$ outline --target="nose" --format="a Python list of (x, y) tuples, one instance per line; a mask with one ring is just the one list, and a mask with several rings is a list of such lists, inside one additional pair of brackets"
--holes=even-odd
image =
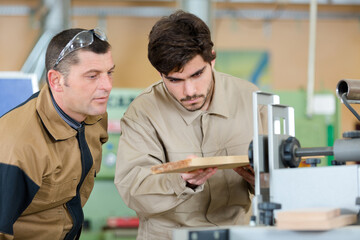
[(101, 78), (100, 83), (100, 89), (102, 89), (106, 91), (111, 91), (112, 87), (112, 77), (106, 74), (106, 75)]
[(187, 96), (192, 96), (196, 94), (196, 87), (192, 80), (190, 79), (186, 79), (184, 82), (184, 95)]

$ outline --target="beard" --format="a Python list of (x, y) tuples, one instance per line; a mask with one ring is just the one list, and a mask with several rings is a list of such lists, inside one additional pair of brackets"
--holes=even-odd
[[(193, 112), (199, 110), (201, 110), (207, 102), (210, 104), (213, 93), (214, 85), (214, 78), (212, 78), (212, 80), (209, 86), (205, 95), (203, 94), (190, 96), (186, 96), (186, 97), (179, 100), (180, 104), (187, 110)], [(184, 102), (196, 99), (198, 98), (202, 98), (203, 100), (202, 102), (198, 102), (191, 104), (187, 106), (184, 105)], [(205, 109), (203, 110), (208, 110), (206, 109)], [(208, 106), (207, 107), (208, 109)]]

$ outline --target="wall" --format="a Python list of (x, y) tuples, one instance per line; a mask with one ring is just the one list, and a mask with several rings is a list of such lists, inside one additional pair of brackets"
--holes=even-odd
[[(287, 90), (306, 89), (307, 83), (308, 43), (309, 21), (301, 16), (297, 21), (295, 17), (283, 18), (278, 18), (268, 20), (225, 16), (216, 18), (213, 31), (213, 38), (215, 45), (215, 50), (233, 49), (259, 49), (268, 51), (270, 55), (270, 65), (271, 87), (275, 90)], [(340, 79), (347, 78), (360, 79), (360, 24), (358, 18), (336, 17), (336, 14), (360, 14), (360, 6), (319, 5), (319, 14), (333, 14), (335, 17), (319, 17), (317, 24), (316, 59), (316, 77), (315, 90), (320, 91), (326, 89), (334, 91), (337, 83)], [(147, 59), (147, 41), (148, 33), (158, 17), (144, 17), (116, 16), (112, 15), (101, 18), (94, 16), (73, 16), (73, 27), (92, 28), (101, 22), (105, 23), (109, 39), (113, 47), (113, 55), (116, 67), (114, 87), (135, 88), (143, 88), (158, 80), (159, 76), (149, 63)], [(20, 69), (36, 40), (39, 32), (38, 23), (39, 18), (28, 16), (0, 16), (0, 33), (7, 33), (0, 36), (0, 71), (16, 71)], [(239, 11), (253, 9), (263, 9), (268, 10), (279, 9), (286, 12), (297, 11), (307, 12), (310, 8), (306, 5), (272, 4), (245, 4), (215, 3), (213, 7), (222, 10)], [(176, 2), (126, 1), (89, 1), (74, 0), (72, 6), (112, 6), (116, 7), (125, 6), (152, 6), (172, 8), (176, 7)], [(350, 112), (342, 106), (341, 131), (352, 130), (357, 122)], [(3, 1), (8, 4), (27, 4), (35, 7), (39, 1)]]
[[(307, 19), (283, 19), (266, 21), (224, 18), (216, 20), (216, 27), (214, 36), (214, 40), (217, 49), (258, 49), (267, 50), (270, 54), (270, 72), (273, 90), (289, 90), (306, 89), (307, 85), (309, 22)], [(325, 89), (335, 91), (336, 85), (338, 81), (345, 78), (352, 79), (360, 79), (360, 23), (358, 19), (337, 18), (333, 19), (325, 18), (318, 18), (317, 29), (315, 74), (315, 91), (320, 91)], [(334, 13), (359, 13), (360, 8), (353, 6), (325, 6), (319, 5), (319, 14)], [(350, 112), (341, 104), (341, 132), (353, 129), (357, 121)], [(286, 5), (282, 10), (304, 11), (308, 11), (309, 6), (292, 6)], [(253, 6), (238, 5), (238, 7), (252, 9)], [(355, 106), (358, 112), (360, 108)]]

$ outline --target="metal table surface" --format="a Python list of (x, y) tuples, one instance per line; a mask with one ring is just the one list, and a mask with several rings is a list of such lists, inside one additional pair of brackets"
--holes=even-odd
[(360, 225), (353, 225), (326, 231), (298, 231), (280, 230), (275, 227), (257, 226), (256, 227), (244, 226), (215, 227), (211, 228), (186, 228), (173, 230), (173, 240), (243, 240), (241, 239), (250, 240), (257, 240), (261, 239), (272, 240), (344, 240), (360, 240)]

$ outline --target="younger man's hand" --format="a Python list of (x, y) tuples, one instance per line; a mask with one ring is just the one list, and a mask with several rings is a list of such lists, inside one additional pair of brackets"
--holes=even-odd
[(204, 184), (208, 178), (209, 178), (216, 173), (217, 169), (218, 168), (207, 168), (205, 169), (199, 169), (191, 172), (183, 173), (181, 175), (182, 178), (187, 182), (189, 187), (194, 189), (195, 188), (200, 185)]
[(234, 168), (234, 172), (235, 171), (247, 181), (252, 186), (256, 185), (255, 184), (255, 180), (254, 171), (250, 165), (246, 166)]

